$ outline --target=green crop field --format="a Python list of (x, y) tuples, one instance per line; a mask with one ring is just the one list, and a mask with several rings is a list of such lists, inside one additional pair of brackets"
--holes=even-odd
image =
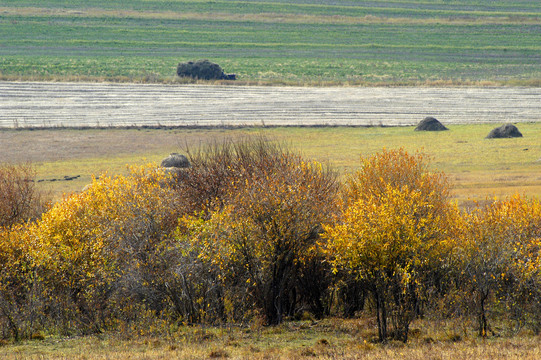
[(0, 79), (73, 80), (100, 80), (166, 82), (175, 81), (175, 69), (179, 62), (207, 58), (220, 64), (226, 72), (236, 73), (239, 80), (250, 83), (291, 84), (442, 84), (478, 83), (539, 85), (541, 78), (541, 2), (500, 0), (488, 2), (471, 0), (463, 1), (428, 1), (424, 0), (372, 1), (295, 0), (255, 1), (144, 0), (120, 1), (0, 0)]

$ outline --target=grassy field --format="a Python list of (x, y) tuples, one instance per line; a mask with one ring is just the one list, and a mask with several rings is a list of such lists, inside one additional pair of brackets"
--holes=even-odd
[(290, 84), (366, 84), (495, 83), (537, 85), (541, 82), (541, 45), (538, 40), (541, 33), (541, 2), (500, 0), (488, 3), (476, 0), (431, 2), (418, 0), (380, 1), (310, 1), (306, 0), (244, 1), (159, 0), (145, 1), (48, 1), (4, 0), (0, 2), (0, 78), (9, 79), (145, 81), (150, 82), (173, 82), (177, 62), (207, 58), (219, 63), (228, 72), (236, 73), (240, 81), (251, 83)]
[[(230, 138), (262, 135), (269, 138), (286, 143), (292, 150), (299, 151), (308, 158), (328, 163), (344, 174), (358, 169), (360, 155), (368, 155), (384, 149), (403, 147), (411, 152), (420, 150), (431, 156), (433, 168), (447, 173), (454, 184), (454, 195), (461, 204), (471, 199), (482, 200), (489, 196), (501, 197), (517, 193), (541, 197), (541, 144), (539, 140), (541, 133), (541, 123), (525, 123), (518, 126), (524, 137), (511, 139), (488, 140), (484, 138), (494, 125), (452, 125), (447, 132), (415, 132), (412, 127), (293, 127), (221, 129), (101, 129), (77, 130), (73, 129), (25, 130), (0, 130), (0, 138), (3, 148), (0, 161), (32, 161), (36, 166), (39, 180), (61, 179), (58, 181), (43, 181), (40, 186), (51, 190), (57, 198), (64, 192), (78, 191), (90, 182), (92, 174), (98, 175), (106, 170), (113, 173), (125, 172), (127, 164), (158, 163), (171, 152), (183, 152), (186, 146), (194, 148), (206, 143)], [(72, 177), (77, 175), (81, 177), (71, 181), (61, 180), (66, 176)]]

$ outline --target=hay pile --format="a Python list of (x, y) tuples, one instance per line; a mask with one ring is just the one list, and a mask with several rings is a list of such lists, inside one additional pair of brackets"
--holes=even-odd
[(523, 136), (515, 125), (511, 124), (506, 124), (501, 126), (490, 131), (490, 132), (486, 137), (487, 139), (500, 138), (506, 138), (521, 137)]
[(180, 77), (190, 77), (195, 79), (210, 80), (235, 80), (235, 75), (233, 74), (228, 75), (224, 73), (222, 69), (218, 64), (210, 62), (209, 60), (199, 60), (195, 62), (190, 61), (185, 63), (179, 63), (177, 69), (177, 75)]
[(166, 168), (186, 168), (190, 167), (190, 163), (186, 156), (176, 153), (171, 153), (167, 158), (163, 159), (161, 163), (161, 167)]
[(436, 118), (432, 117), (428, 116), (430, 117), (425, 117), (418, 125), (415, 129), (415, 131), (444, 131), (449, 129), (440, 123)]

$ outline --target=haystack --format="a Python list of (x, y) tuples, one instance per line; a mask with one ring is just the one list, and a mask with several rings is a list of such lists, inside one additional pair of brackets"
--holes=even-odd
[(163, 159), (161, 163), (161, 167), (168, 168), (185, 168), (190, 167), (190, 163), (186, 156), (176, 153), (171, 153), (167, 158)]
[(428, 116), (430, 117), (425, 117), (418, 125), (415, 129), (415, 131), (444, 131), (449, 129), (440, 123), (436, 118), (432, 117)]
[(235, 74), (225, 74), (222, 69), (218, 64), (210, 62), (209, 60), (199, 60), (195, 62), (191, 61), (184, 63), (178, 64), (177, 69), (177, 75), (180, 77), (190, 77), (195, 79), (210, 80), (235, 80)]
[(487, 139), (498, 138), (506, 138), (521, 137), (523, 136), (516, 126), (512, 124), (506, 124), (501, 126), (490, 131), (490, 132), (486, 137)]

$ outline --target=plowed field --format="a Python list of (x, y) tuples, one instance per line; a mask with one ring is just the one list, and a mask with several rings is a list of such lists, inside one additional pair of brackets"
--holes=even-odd
[(232, 86), (118, 84), (102, 83), (64, 83), (2, 82), (0, 86), (0, 127), (55, 127), (190, 126), (287, 125), (376, 125), (395, 126), (416, 124), (426, 116), (434, 116), (445, 124), (528, 122), (541, 121), (541, 88), (518, 88), (504, 87), (482, 88), (385, 87), (377, 88), (344, 87), (324, 88)]

